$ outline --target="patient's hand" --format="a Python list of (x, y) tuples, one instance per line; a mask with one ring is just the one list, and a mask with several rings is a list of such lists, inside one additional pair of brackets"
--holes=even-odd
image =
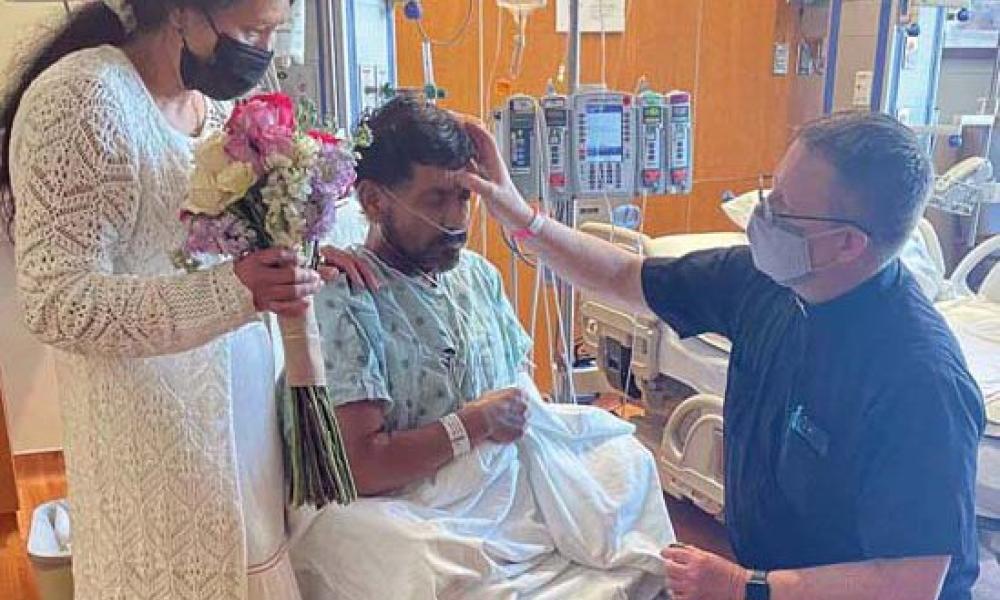
[(481, 422), (486, 439), (503, 444), (513, 443), (523, 436), (526, 428), (526, 420), (527, 404), (524, 392), (518, 388), (507, 388), (489, 392), (485, 394), (477, 401), (469, 405), (461, 412), (467, 413), (461, 416)]

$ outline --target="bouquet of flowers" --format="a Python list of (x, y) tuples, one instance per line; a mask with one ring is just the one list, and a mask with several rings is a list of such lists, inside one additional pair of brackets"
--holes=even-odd
[[(278, 246), (297, 251), (304, 264), (319, 265), (318, 243), (332, 228), (337, 202), (348, 195), (355, 181), (356, 145), (316, 125), (315, 112), (301, 106), (299, 111), (285, 94), (259, 94), (237, 104), (225, 128), (207, 139), (195, 150), (195, 166), (188, 198), (180, 215), (188, 235), (177, 259), (187, 268), (198, 268), (205, 257), (222, 256), (238, 257), (252, 251)], [(335, 415), (329, 403), (318, 326), (312, 305), (302, 318), (278, 317), (286, 360), (286, 383), (279, 398), (289, 498), (294, 507), (309, 503), (320, 508), (331, 501), (346, 505), (357, 496)]]

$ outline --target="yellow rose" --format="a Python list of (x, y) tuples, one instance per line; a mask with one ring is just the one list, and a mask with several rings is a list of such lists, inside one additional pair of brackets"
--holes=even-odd
[(195, 170), (192, 176), (186, 202), (183, 207), (184, 210), (192, 213), (213, 216), (217, 216), (223, 212), (228, 204), (225, 197), (217, 187), (215, 177), (201, 168)]
[(216, 176), (216, 188), (226, 199), (225, 209), (230, 204), (244, 197), (257, 180), (257, 176), (252, 165), (248, 163), (234, 162), (229, 165)]
[(227, 137), (225, 133), (220, 131), (212, 135), (196, 147), (195, 152), (195, 159), (196, 169), (201, 170), (213, 175), (217, 174), (224, 170), (230, 164), (231, 160), (225, 151)]

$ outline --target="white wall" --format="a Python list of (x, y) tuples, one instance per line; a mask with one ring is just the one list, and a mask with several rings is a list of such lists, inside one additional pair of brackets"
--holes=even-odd
[(36, 341), (26, 330), (22, 323), (20, 306), (14, 286), (14, 270), (11, 246), (4, 241), (0, 246), (0, 333), (0, 366), (2, 370), (5, 405), (12, 448), (15, 453), (62, 447), (62, 429), (53, 370), (51, 351)]
[[(14, 287), (12, 248), (6, 242), (6, 238), (0, 235), (0, 348), (0, 365), (2, 369), (5, 404), (13, 451), (17, 453), (62, 447), (62, 433), (50, 352), (30, 336), (22, 324), (19, 304)], [(57, 22), (63, 11), (59, 3), (26, 3), (4, 2), (0, 4), (0, 66), (3, 79), (0, 83), (5, 89), (13, 69), (7, 66), (23, 58), (22, 39), (39, 37), (39, 24)]]

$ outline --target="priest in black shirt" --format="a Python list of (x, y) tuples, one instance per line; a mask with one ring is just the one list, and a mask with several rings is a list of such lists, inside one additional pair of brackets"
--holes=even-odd
[(533, 211), (517, 193), (489, 135), (476, 123), (468, 126), (479, 147), (479, 162), (455, 178), (482, 196), (492, 214), (565, 279), (620, 306), (657, 315), (683, 336), (716, 331), (733, 343), (725, 404), (726, 523), (738, 563), (683, 544), (664, 550), (665, 573), (674, 598), (712, 600), (884, 598), (967, 600), (978, 573), (974, 507), (977, 448), (984, 425), (983, 400), (951, 332), (897, 257), (923, 212), (932, 179), (930, 161), (909, 129), (886, 115), (850, 112), (807, 124), (791, 145), (771, 182), (761, 181), (761, 200), (748, 229), (750, 246), (699, 252), (680, 258), (643, 258), (564, 226)]

